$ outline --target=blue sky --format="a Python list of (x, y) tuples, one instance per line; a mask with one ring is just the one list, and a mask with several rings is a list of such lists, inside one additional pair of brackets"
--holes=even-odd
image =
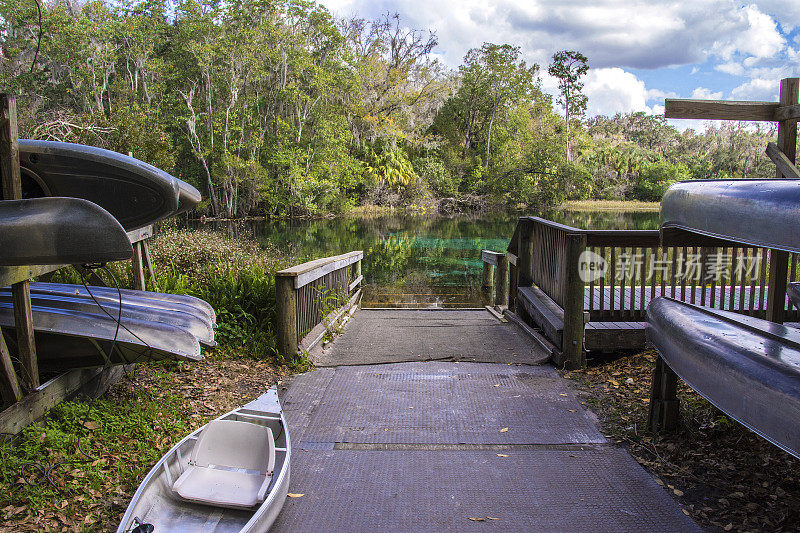
[[(435, 31), (439, 39), (438, 56), (448, 67), (457, 68), (467, 50), (485, 42), (506, 43), (520, 46), (526, 59), (540, 64), (544, 71), (554, 51), (565, 49), (579, 50), (588, 57), (591, 69), (585, 80), (585, 89), (589, 99), (588, 115), (635, 111), (662, 113), (664, 97), (758, 100), (776, 100), (779, 79), (800, 74), (800, 0), (770, 0), (747, 3), (730, 0), (689, 0), (681, 1), (645, 0), (428, 0), (320, 0), (338, 17), (376, 18), (385, 12), (398, 12), (408, 27)], [(543, 75), (543, 88), (555, 93), (555, 81)], [(674, 121), (678, 127), (701, 126), (690, 121)]]

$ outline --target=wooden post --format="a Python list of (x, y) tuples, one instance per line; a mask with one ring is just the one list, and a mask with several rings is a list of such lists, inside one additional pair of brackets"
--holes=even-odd
[[(8, 200), (22, 199), (21, 175), (19, 161), (19, 144), (17, 124), (17, 112), (15, 96), (3, 93), (0, 97), (1, 116), (0, 127), (0, 174), (2, 174), (2, 198)], [(12, 285), (12, 293), (19, 358), (25, 375), (23, 377), (27, 389), (31, 390), (39, 385), (38, 364), (34, 336), (33, 320), (30, 300), (29, 281), (23, 281)]]
[(564, 323), (562, 353), (555, 361), (568, 369), (582, 368), (586, 366), (586, 356), (583, 347), (584, 331), (585, 327), (584, 318), (584, 299), (585, 285), (579, 274), (579, 262), (580, 256), (586, 249), (586, 236), (582, 234), (566, 234), (566, 258), (564, 288)]
[(495, 294), (495, 305), (500, 306), (508, 306), (509, 298), (509, 264), (506, 256), (504, 255), (498, 256), (496, 289)]
[(679, 417), (679, 401), (677, 397), (677, 383), (678, 377), (659, 355), (653, 372), (648, 420), (648, 427), (652, 432), (671, 431), (677, 429)]
[(278, 276), (275, 277), (276, 287), (277, 332), (278, 352), (286, 358), (294, 357), (298, 350), (298, 343), (297, 320), (296, 315), (297, 311), (296, 292), (294, 286), (295, 278), (291, 276)]
[(143, 264), (142, 243), (141, 241), (133, 244), (133, 267), (134, 289), (144, 291), (146, 287)]
[(156, 276), (152, 261), (149, 245), (147, 240), (142, 240), (142, 248), (143, 254), (148, 271), (149, 271), (154, 291), (158, 292), (159, 290)]
[[(767, 297), (766, 319), (772, 322), (783, 323), (785, 318), (785, 304), (788, 270), (788, 252), (771, 249), (769, 257), (769, 281)], [(797, 120), (784, 120), (779, 122), (777, 146), (791, 164), (796, 162)], [(791, 106), (797, 104), (800, 91), (800, 79), (796, 78), (782, 79), (780, 85), (780, 106)], [(776, 178), (784, 177), (780, 167), (776, 167)]]
[(494, 279), (494, 273), (495, 267), (487, 262), (483, 262), (482, 281), (482, 291), (486, 297), (490, 306), (494, 305), (493, 291)]
[(509, 284), (508, 305), (510, 310), (516, 311), (517, 288), (518, 286), (518, 274), (517, 265), (509, 263)]
[(22, 398), (22, 394), (18, 382), (15, 370), (5, 340), (0, 330), (0, 368), (0, 392), (2, 396), (3, 403), (7, 405), (16, 403)]
[(517, 279), (518, 287), (528, 287), (532, 286), (533, 266), (533, 252), (532, 229), (530, 222), (524, 221), (520, 221), (521, 225), (519, 235), (517, 265)]

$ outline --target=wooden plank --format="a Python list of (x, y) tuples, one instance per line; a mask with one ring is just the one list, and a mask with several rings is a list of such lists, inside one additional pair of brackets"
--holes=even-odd
[(19, 401), (22, 397), (22, 393), (17, 379), (16, 372), (13, 365), (10, 354), (2, 333), (0, 330), (0, 392), (4, 404), (12, 404)]
[(509, 264), (512, 265), (516, 266), (517, 264), (517, 256), (511, 252), (507, 252), (506, 255)]
[(142, 250), (142, 242), (138, 242), (133, 244), (133, 258), (132, 256), (133, 267), (132, 271), (134, 279), (134, 288), (143, 292), (146, 288), (143, 263)]
[(495, 297), (495, 305), (508, 307), (509, 301), (509, 264), (504, 253), (498, 257), (497, 272), (497, 277)]
[(150, 274), (152, 284), (154, 292), (159, 292), (159, 289), (150, 251), (149, 244), (147, 240), (143, 240), (142, 245), (143, 257), (144, 257), (146, 266)]
[(40, 385), (33, 321), (29, 282), (23, 281), (12, 286), (12, 296), (17, 338), (17, 349), (21, 365), (22, 380), (26, 390), (32, 390)]
[(550, 354), (551, 358), (560, 355), (560, 351), (547, 339), (538, 332), (530, 327), (518, 314), (510, 310), (506, 309), (503, 314), (506, 319), (521, 328), (526, 333), (548, 353)]
[[(785, 121), (778, 124), (777, 147), (786, 157), (790, 163), (794, 164), (796, 161), (797, 125), (796, 121)], [(780, 81), (780, 104), (784, 106), (790, 106), (800, 103), (800, 78), (787, 78)], [(780, 169), (776, 169), (776, 177), (784, 177)]]
[(776, 166), (778, 172), (782, 175), (778, 177), (795, 178), (800, 178), (800, 171), (778, 147), (776, 143), (769, 142), (765, 151), (765, 152)]
[(652, 431), (657, 433), (661, 431), (672, 431), (677, 428), (679, 417), (679, 401), (677, 397), (677, 376), (659, 355), (656, 361), (656, 365), (653, 372), (648, 420), (648, 428)]
[(363, 275), (359, 275), (353, 282), (349, 284), (349, 292), (352, 292), (353, 289), (362, 283), (363, 279)]
[(324, 337), (330, 328), (334, 327), (346, 316), (350, 316), (354, 313), (360, 302), (362, 295), (362, 291), (360, 288), (345, 304), (333, 312), (329, 319), (316, 325), (309, 333), (305, 335), (298, 345), (299, 350), (307, 352), (314, 348)]
[(792, 105), (781, 106), (776, 110), (774, 118), (775, 121), (782, 121), (789, 120), (800, 119), (800, 104), (796, 104)]
[(149, 238), (153, 236), (153, 225), (145, 226), (145, 227), (132, 230), (127, 232), (128, 238), (132, 244), (138, 242), (142, 241)]
[(19, 167), (19, 154), (16, 101), (14, 95), (0, 94), (0, 175), (2, 175), (2, 198), (9, 200), (22, 198), (20, 165)]
[(668, 118), (714, 120), (766, 121), (774, 121), (776, 113), (781, 106), (778, 102), (735, 101), (678, 99), (666, 99), (664, 116)]
[(36, 266), (0, 266), (0, 287), (5, 287), (15, 283), (49, 273), (68, 265), (38, 265)]
[(586, 350), (612, 353), (623, 351), (643, 350), (647, 346), (645, 322), (587, 322), (584, 334), (584, 343)]
[(106, 368), (92, 368), (71, 370), (54, 378), (38, 387), (32, 392), (0, 413), (0, 432), (4, 433), (17, 434), (28, 425), (46, 414), (48, 410), (82, 390), (93, 395), (100, 395), (112, 384), (124, 377), (125, 368), (120, 365)]
[[(287, 268), (276, 273), (276, 275), (283, 276), (296, 277), (313, 271), (316, 269), (333, 262), (350, 260), (347, 265), (352, 264), (363, 258), (363, 251), (353, 251), (347, 253), (335, 256), (327, 257), (314, 260)], [(317, 276), (317, 278), (322, 276)]]
[(517, 305), (523, 309), (533, 321), (543, 332), (546, 337), (555, 345), (557, 349), (561, 350), (563, 341), (564, 317), (563, 310), (542, 291), (537, 287), (519, 287), (517, 293)]
[(498, 266), (498, 262), (500, 258), (506, 254), (486, 250), (482, 250), (481, 254), (481, 258), (484, 263), (490, 264), (494, 266)]
[(286, 358), (294, 357), (298, 349), (297, 292), (294, 288), (294, 278), (289, 276), (276, 276), (276, 308), (277, 320), (276, 327), (278, 347), (278, 351)]

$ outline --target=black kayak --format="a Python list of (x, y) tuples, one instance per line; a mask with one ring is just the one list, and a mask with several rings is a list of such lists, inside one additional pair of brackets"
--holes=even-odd
[(54, 265), (84, 263), (96, 263), (129, 259), (132, 255), (132, 247), (127, 234), (118, 221), (107, 211), (94, 203), (83, 199), (56, 197), (0, 201), (0, 265), (8, 266), (29, 265)]
[(153, 166), (129, 156), (103, 149), (79, 144), (21, 139), (19, 145), (24, 197), (57, 196), (66, 196), (86, 199), (98, 204), (110, 212), (128, 231), (149, 225), (161, 219), (174, 215), (180, 210), (189, 210), (200, 201), (200, 193), (192, 186)]
[[(116, 320), (105, 315), (42, 307), (32, 306), (36, 347), (40, 367), (55, 370), (99, 366), (107, 364), (123, 364), (166, 359), (201, 360), (201, 349), (197, 339), (189, 332), (179, 327), (156, 322), (127, 318), (122, 320), (122, 327), (118, 328)], [(0, 302), (0, 323), (9, 346), (13, 351), (16, 345), (14, 309), (10, 303)]]

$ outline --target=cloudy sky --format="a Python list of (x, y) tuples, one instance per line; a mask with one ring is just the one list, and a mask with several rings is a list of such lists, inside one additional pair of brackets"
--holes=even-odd
[[(635, 111), (663, 113), (664, 97), (758, 100), (777, 100), (778, 81), (784, 77), (800, 75), (800, 0), (767, 0), (747, 3), (731, 0), (432, 0), (320, 0), (337, 16), (375, 18), (386, 12), (398, 12), (409, 28), (434, 30), (439, 40), (438, 55), (446, 65), (455, 68), (460, 64), (466, 51), (485, 42), (506, 43), (520, 46), (527, 60), (539, 63), (545, 71), (553, 52), (563, 49), (579, 50), (588, 57), (591, 70), (584, 82), (589, 101), (588, 115)], [(543, 87), (550, 92), (555, 92), (555, 82), (544, 75)]]

